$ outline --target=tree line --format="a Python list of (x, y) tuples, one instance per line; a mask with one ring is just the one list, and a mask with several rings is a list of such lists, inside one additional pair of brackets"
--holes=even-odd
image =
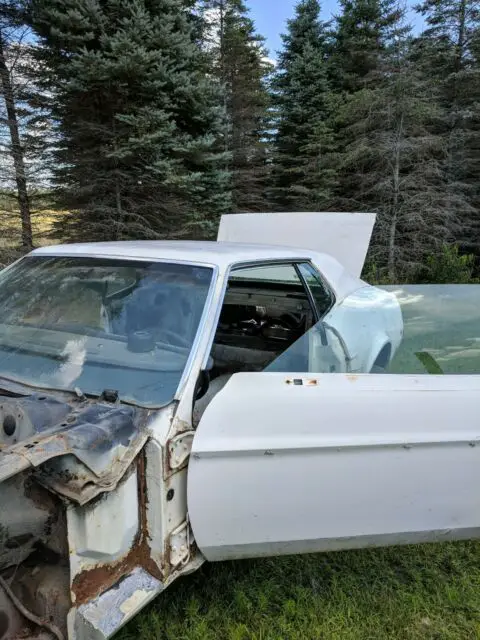
[(437, 255), (444, 260), (446, 248), (480, 257), (480, 6), (477, 0), (425, 0), (414, 8), (426, 25), (421, 33), (414, 32), (406, 17), (406, 7), (397, 0), (340, 0), (339, 14), (330, 21), (322, 21), (319, 0), (299, 0), (287, 25), (275, 65), (242, 0), (4, 0), (0, 8), (0, 153), (0, 191), (15, 195), (22, 224), (21, 243), (25, 251), (33, 245), (30, 220), (33, 198), (41, 195), (43, 205), (64, 212), (52, 229), (52, 236), (74, 241), (137, 238), (213, 238), (221, 213), (277, 211), (366, 211), (378, 213), (369, 259), (369, 273), (393, 281), (424, 276)]

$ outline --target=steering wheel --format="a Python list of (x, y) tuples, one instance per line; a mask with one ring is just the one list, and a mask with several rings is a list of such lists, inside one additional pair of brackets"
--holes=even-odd
[[(164, 342), (171, 345), (187, 349), (191, 349), (191, 342), (187, 340), (184, 336), (174, 331), (167, 329), (161, 329), (159, 332), (160, 341)], [(166, 340), (163, 339), (165, 336)]]

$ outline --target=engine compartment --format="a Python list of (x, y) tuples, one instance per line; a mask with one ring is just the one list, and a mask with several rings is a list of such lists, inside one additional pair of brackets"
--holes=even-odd
[(22, 637), (67, 637), (67, 615), (72, 605), (70, 565), (72, 552), (68, 539), (67, 512), (72, 505), (91, 505), (102, 499), (102, 494), (115, 486), (123, 476), (145, 441), (143, 430), (147, 414), (145, 410), (122, 405), (112, 397), (110, 403), (104, 397), (97, 400), (73, 394), (68, 398), (39, 394), (24, 396), (13, 394), (0, 397), (0, 640)]

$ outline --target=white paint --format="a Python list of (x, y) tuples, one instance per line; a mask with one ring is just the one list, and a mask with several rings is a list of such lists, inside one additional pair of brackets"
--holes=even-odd
[(353, 275), (360, 277), (368, 249), (376, 217), (374, 213), (320, 212), (282, 212), (280, 213), (263, 213), (231, 214), (222, 216), (218, 234), (218, 241), (239, 242), (239, 243), (254, 242), (302, 248), (331, 255), (344, 265)]
[(307, 248), (282, 247), (274, 245), (248, 244), (223, 242), (183, 241), (122, 241), (116, 242), (84, 243), (48, 246), (36, 249), (27, 255), (44, 256), (99, 257), (166, 262), (172, 261), (207, 266), (217, 266), (223, 278), (232, 267), (244, 263), (273, 261), (303, 260), (313, 262), (322, 273), (334, 290), (338, 301), (366, 284), (353, 275), (338, 260), (327, 254), (319, 253)]
[[(453, 539), (480, 535), (480, 424), (478, 418), (479, 376), (319, 375), (315, 386), (287, 384), (283, 373), (235, 374), (206, 410), (194, 441), (188, 479), (188, 504), (190, 520), (198, 546), (208, 560), (308, 552), (425, 540)], [(307, 374), (288, 375), (292, 379)]]
[(145, 590), (138, 590), (133, 593), (133, 595), (128, 598), (121, 603), (119, 607), (120, 611), (126, 616), (131, 617), (132, 613), (133, 613), (143, 608), (145, 602), (147, 602), (150, 596), (149, 592)]
[(334, 306), (324, 319), (326, 323), (337, 330), (347, 345), (349, 353), (352, 358), (351, 371), (362, 373), (369, 373), (384, 345), (390, 345), (390, 361), (400, 346), (403, 336), (403, 318), (400, 306), (394, 294), (369, 286), (365, 286), (349, 295), (342, 301)]
[(73, 506), (67, 510), (68, 542), (69, 540), (71, 580), (78, 574), (95, 566), (112, 562), (125, 555), (130, 549), (138, 532), (139, 522), (138, 487), (137, 474), (135, 471), (121, 484), (112, 491), (106, 494), (92, 505), (88, 504), (84, 506)]
[(172, 260), (189, 263), (217, 265), (222, 268), (235, 263), (256, 260), (278, 259), (308, 256), (310, 252), (296, 249), (288, 246), (284, 247), (269, 245), (230, 243), (207, 241), (120, 241), (114, 242), (79, 243), (41, 247), (33, 251), (28, 255), (69, 256), (87, 256), (166, 261)]

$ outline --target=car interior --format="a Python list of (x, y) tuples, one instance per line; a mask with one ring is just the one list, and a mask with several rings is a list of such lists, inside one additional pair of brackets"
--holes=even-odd
[[(320, 312), (313, 308), (314, 303), (305, 287), (304, 280), (309, 272), (302, 265), (286, 264), (277, 264), (243, 268), (233, 271), (229, 279), (211, 353), (208, 388), (205, 394), (197, 398), (194, 409), (194, 422), (198, 423), (204, 411), (213, 398), (236, 372), (260, 372), (271, 366), (282, 355), (288, 354), (288, 367), (293, 371), (308, 371), (308, 341), (299, 341), (316, 323)], [(316, 284), (322, 288), (321, 311), (325, 312), (332, 302), (330, 293), (317, 279)]]

